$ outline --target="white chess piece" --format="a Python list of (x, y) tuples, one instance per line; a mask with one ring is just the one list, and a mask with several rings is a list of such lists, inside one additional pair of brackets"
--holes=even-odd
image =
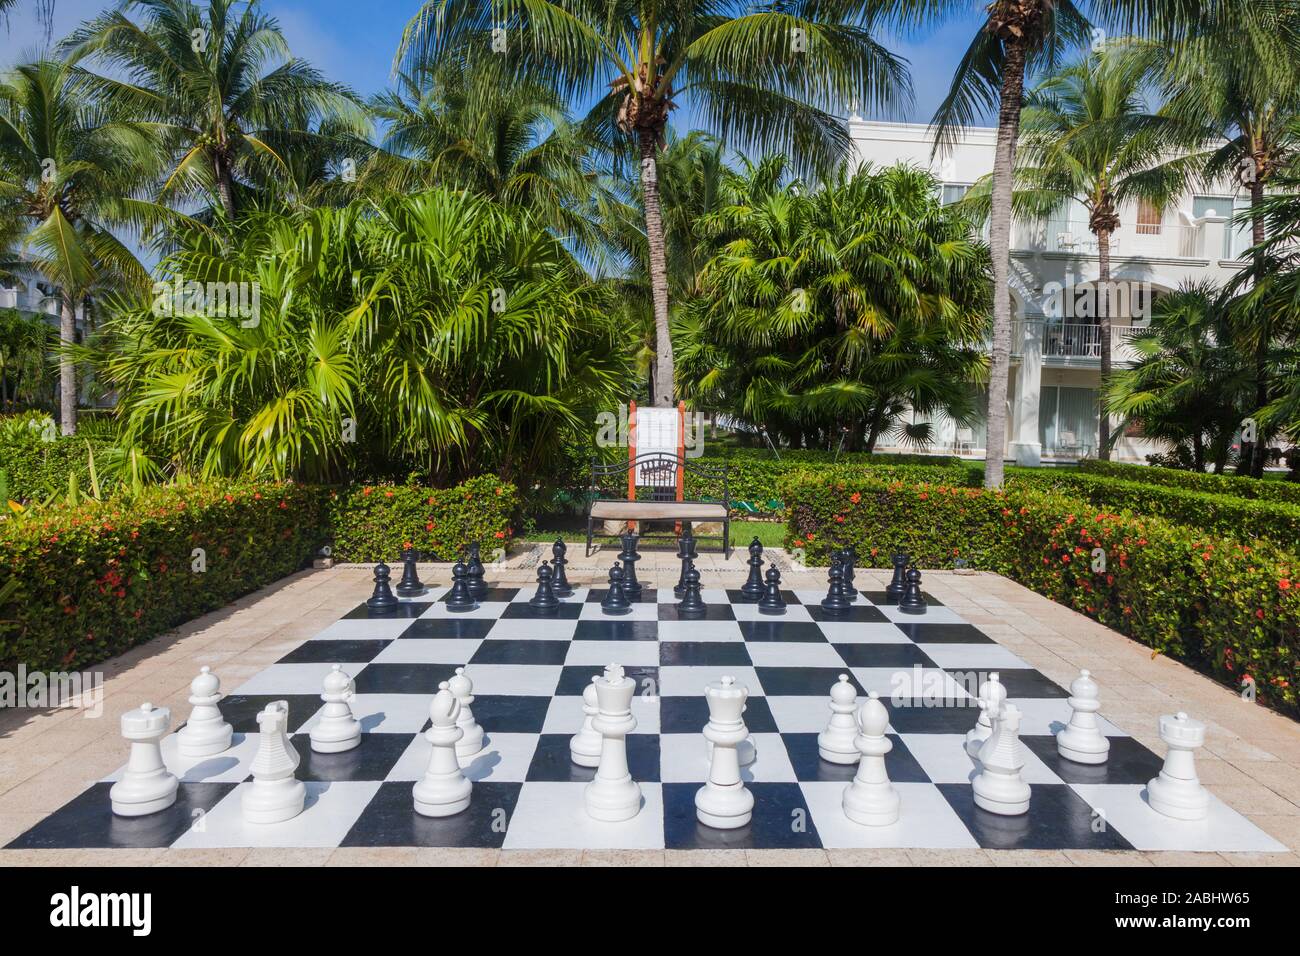
[(636, 689), (636, 682), (625, 675), (622, 667), (611, 663), (594, 682), (599, 710), (593, 721), (593, 728), (602, 735), (602, 749), (595, 779), (585, 787), (584, 795), (587, 814), (597, 820), (615, 822), (631, 819), (640, 812), (641, 794), (639, 786), (631, 777), (627, 763), (626, 736), (638, 725), (631, 712), (631, 701)]
[(174, 804), (178, 789), (178, 779), (165, 768), (159, 743), (170, 727), (170, 709), (145, 702), (139, 708), (123, 713), (120, 722), (121, 733), (131, 744), (128, 762), (121, 778), (110, 789), (112, 813), (122, 816), (140, 816), (164, 810)]
[(892, 743), (885, 734), (889, 719), (888, 711), (880, 701), (878, 693), (873, 690), (858, 711), (856, 722), (862, 730), (855, 738), (855, 748), (861, 757), (854, 781), (844, 790), (842, 803), (846, 817), (857, 823), (870, 826), (888, 826), (898, 822), (901, 800), (888, 778), (884, 756), (892, 750)]
[(598, 766), (604, 737), (593, 728), (593, 721), (598, 712), (597, 694), (594, 682), (599, 675), (593, 675), (592, 680), (584, 689), (582, 696), (584, 718), (580, 731), (570, 739), (570, 753), (572, 762), (580, 766), (593, 768)]
[(980, 750), (979, 759), (983, 769), (973, 780), (974, 801), (976, 805), (992, 813), (1010, 816), (1019, 815), (1028, 812), (1031, 793), (1030, 787), (1022, 780), (1021, 771), (1025, 762), (1023, 746), (1019, 739), (1021, 712), (1013, 705), (1008, 704), (1002, 707), (994, 724), (993, 733)]
[(1168, 817), (1188, 821), (1203, 820), (1208, 814), (1209, 800), (1208, 793), (1200, 783), (1195, 768), (1194, 751), (1204, 744), (1206, 728), (1204, 723), (1191, 718), (1183, 711), (1173, 716), (1166, 715), (1159, 718), (1158, 727), (1161, 738), (1169, 748), (1161, 772), (1147, 784), (1147, 798), (1151, 808)]
[(360, 744), (362, 735), (361, 726), (352, 713), (349, 703), (354, 694), (355, 683), (337, 662), (325, 678), (321, 699), (325, 703), (318, 720), (309, 735), (312, 750), (321, 753), (338, 753), (352, 749)]
[(1100, 729), (1096, 715), (1100, 707), (1098, 683), (1092, 679), (1089, 671), (1084, 669), (1069, 687), (1071, 695), (1068, 701), (1073, 711), (1067, 726), (1056, 734), (1058, 753), (1064, 758), (1074, 762), (1086, 764), (1101, 764), (1107, 760), (1110, 744)]
[(218, 705), (223, 696), (220, 692), (220, 681), (208, 666), (202, 666), (199, 675), (191, 682), (191, 692), (188, 701), (192, 706), (192, 711), (185, 725), (177, 732), (179, 754), (188, 757), (205, 757), (222, 753), (231, 746), (233, 734), (232, 726), (224, 720)]
[(259, 746), (251, 766), (253, 781), (244, 790), (242, 796), (242, 811), (245, 822), (259, 824), (283, 822), (300, 814), (305, 807), (306, 787), (293, 776), (300, 762), (299, 753), (288, 743), (287, 730), (289, 714), (287, 701), (272, 701), (257, 716), (259, 728)]
[(721, 829), (732, 829), (745, 826), (750, 822), (755, 799), (741, 780), (737, 746), (749, 736), (742, 717), (748, 692), (744, 686), (736, 683), (734, 677), (725, 676), (719, 681), (711, 682), (704, 688), (710, 716), (703, 733), (713, 745), (708, 782), (696, 792), (695, 801), (698, 820), (706, 825)]
[(1008, 696), (1006, 688), (1000, 681), (999, 672), (992, 672), (986, 681), (982, 683), (979, 689), (979, 706), (980, 712), (975, 725), (966, 736), (966, 749), (969, 756), (977, 758), (982, 747), (993, 733), (993, 722)]
[(830, 692), (830, 705), (831, 715), (828, 725), (818, 736), (819, 755), (823, 759), (836, 764), (851, 765), (858, 761), (860, 753), (855, 742), (859, 732), (858, 723), (855, 717), (857, 693), (847, 674), (841, 674)]
[(424, 735), (432, 746), (428, 767), (422, 779), (415, 784), (413, 792), (415, 812), (425, 816), (436, 817), (451, 816), (466, 809), (471, 802), (472, 784), (464, 776), (457, 761), (456, 744), (463, 738), (463, 731), (457, 724), (462, 710), (460, 703), (449, 688), (449, 682), (443, 681), (431, 702), (429, 710), (431, 727)]
[(455, 746), (457, 757), (469, 757), (477, 754), (484, 748), (484, 731), (476, 720), (471, 707), (475, 699), (472, 693), (473, 685), (463, 667), (457, 667), (454, 675), (448, 682), (448, 687), (460, 705), (460, 715), (457, 720), (457, 725), (464, 733)]

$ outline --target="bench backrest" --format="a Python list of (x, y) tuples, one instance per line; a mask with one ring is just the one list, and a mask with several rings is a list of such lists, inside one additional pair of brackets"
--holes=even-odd
[(723, 503), (729, 503), (727, 466), (706, 466), (680, 456), (659, 452), (640, 454), (626, 461), (605, 463), (592, 459), (590, 490), (595, 497), (602, 491), (626, 479), (627, 500), (644, 499), (658, 501), (684, 500), (683, 490), (686, 474), (695, 474), (713, 482), (721, 482)]

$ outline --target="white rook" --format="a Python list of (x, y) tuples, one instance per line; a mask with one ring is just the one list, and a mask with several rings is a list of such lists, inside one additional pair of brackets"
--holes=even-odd
[(1209, 800), (1207, 790), (1200, 784), (1195, 768), (1194, 751), (1205, 743), (1205, 724), (1191, 718), (1182, 711), (1173, 716), (1166, 715), (1159, 718), (1158, 727), (1161, 738), (1169, 748), (1160, 774), (1147, 783), (1148, 802), (1153, 809), (1168, 817), (1189, 821), (1204, 819), (1208, 813)]
[(110, 790), (112, 812), (121, 816), (142, 816), (168, 808), (175, 802), (178, 788), (178, 779), (166, 769), (162, 759), (160, 741), (170, 728), (170, 710), (164, 706), (156, 708), (146, 701), (141, 706), (122, 715), (120, 723), (121, 733), (131, 744), (127, 766), (121, 778)]
[(626, 736), (638, 725), (631, 712), (631, 701), (636, 689), (636, 682), (625, 675), (622, 667), (611, 663), (594, 682), (598, 704), (598, 712), (592, 726), (603, 738), (600, 758), (595, 778), (584, 790), (586, 812), (596, 820), (615, 822), (631, 819), (640, 811), (641, 793), (639, 786), (631, 777), (627, 764)]
[(709, 721), (704, 729), (704, 736), (713, 744), (708, 782), (696, 792), (695, 803), (699, 822), (720, 829), (732, 829), (746, 826), (751, 820), (754, 801), (752, 793), (742, 784), (737, 748), (749, 736), (742, 717), (748, 693), (745, 687), (736, 683), (734, 677), (726, 676), (705, 686), (705, 694), (709, 710)]

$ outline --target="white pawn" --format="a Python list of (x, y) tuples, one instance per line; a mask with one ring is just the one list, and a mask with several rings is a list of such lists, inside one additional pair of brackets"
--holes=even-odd
[(440, 682), (438, 692), (431, 702), (429, 710), (431, 727), (424, 735), (432, 747), (429, 764), (423, 778), (415, 784), (413, 792), (415, 812), (425, 816), (436, 817), (451, 816), (466, 809), (471, 802), (472, 784), (464, 776), (458, 763), (455, 745), (463, 738), (463, 730), (456, 724), (461, 714), (461, 705), (449, 688), (449, 682)]
[(880, 701), (878, 693), (873, 690), (858, 712), (857, 721), (862, 731), (855, 738), (855, 749), (860, 753), (860, 761), (854, 780), (843, 792), (843, 809), (848, 818), (857, 823), (870, 826), (890, 826), (899, 820), (901, 800), (888, 778), (884, 756), (892, 750), (892, 743), (885, 734), (889, 719), (888, 711)]
[(1005, 686), (1001, 684), (999, 672), (992, 672), (986, 681), (982, 683), (979, 689), (979, 704), (980, 712), (975, 725), (966, 736), (966, 749), (969, 756), (977, 759), (982, 746), (993, 734), (993, 724), (1008, 695)]
[(979, 759), (983, 769), (973, 780), (974, 800), (976, 805), (992, 813), (1011, 816), (1028, 812), (1031, 790), (1020, 774), (1025, 762), (1023, 746), (1018, 738), (1022, 713), (1013, 705), (1008, 704), (1001, 708), (994, 723), (993, 733), (980, 750)]
[(1205, 724), (1180, 711), (1176, 716), (1165, 715), (1159, 719), (1158, 726), (1161, 738), (1169, 748), (1160, 774), (1147, 783), (1147, 796), (1150, 806), (1159, 813), (1179, 820), (1192, 821), (1204, 819), (1208, 815), (1209, 800), (1208, 793), (1200, 783), (1195, 768), (1194, 751), (1205, 743)]
[(140, 816), (164, 810), (175, 803), (179, 782), (174, 775), (167, 771), (162, 759), (160, 741), (170, 728), (170, 710), (165, 707), (156, 708), (146, 701), (139, 708), (123, 713), (120, 722), (121, 733), (131, 744), (128, 762), (121, 778), (111, 787), (110, 794), (112, 813), (122, 816)]
[(708, 782), (696, 792), (695, 801), (698, 820), (706, 825), (721, 829), (732, 829), (746, 826), (751, 820), (754, 801), (752, 793), (742, 784), (737, 746), (749, 736), (742, 717), (748, 692), (743, 685), (736, 684), (734, 677), (725, 676), (719, 681), (711, 682), (704, 688), (710, 716), (703, 733), (713, 745)]
[(469, 757), (479, 753), (484, 748), (484, 731), (476, 720), (471, 707), (475, 699), (472, 693), (473, 685), (469, 677), (465, 675), (464, 667), (457, 667), (454, 675), (448, 682), (449, 689), (456, 698), (460, 706), (457, 724), (463, 733), (455, 748), (458, 757)]
[(325, 703), (317, 723), (309, 733), (311, 750), (321, 753), (339, 753), (355, 748), (361, 741), (361, 726), (352, 713), (349, 703), (354, 694), (354, 680), (343, 671), (341, 665), (336, 663), (325, 677), (321, 698)]
[(1067, 700), (1073, 711), (1067, 726), (1056, 734), (1058, 753), (1064, 758), (1074, 762), (1086, 764), (1100, 764), (1106, 762), (1110, 746), (1109, 741), (1101, 732), (1096, 715), (1100, 707), (1098, 683), (1091, 678), (1089, 670), (1084, 669), (1070, 686), (1071, 697)]
[(584, 689), (582, 695), (584, 719), (580, 731), (570, 739), (570, 753), (572, 762), (580, 766), (592, 768), (599, 766), (600, 755), (603, 744), (603, 736), (593, 728), (593, 721), (598, 712), (597, 695), (594, 683), (600, 675), (593, 675), (592, 680)]
[(856, 708), (856, 690), (850, 682), (848, 674), (841, 674), (836, 684), (832, 686), (830, 708), (832, 714), (827, 727), (817, 736), (820, 758), (836, 764), (851, 765), (858, 761), (860, 753), (855, 741), (858, 736), (858, 723), (854, 715)]
[(611, 663), (594, 682), (599, 710), (593, 721), (593, 728), (602, 735), (602, 749), (595, 779), (585, 787), (584, 795), (587, 814), (597, 820), (615, 822), (631, 819), (640, 812), (641, 792), (638, 784), (632, 780), (627, 764), (626, 736), (638, 725), (631, 712), (631, 701), (636, 689), (636, 682), (625, 675), (622, 667)]
[(259, 746), (251, 766), (253, 781), (242, 793), (242, 811), (244, 820), (249, 823), (261, 824), (283, 822), (300, 814), (305, 807), (306, 787), (293, 776), (300, 762), (299, 753), (288, 743), (287, 730), (289, 713), (287, 701), (272, 701), (257, 716), (259, 728)]
[(219, 678), (206, 666), (202, 666), (199, 675), (191, 682), (191, 692), (188, 701), (193, 707), (185, 726), (178, 731), (178, 748), (181, 755), (189, 757), (205, 757), (222, 753), (231, 746), (233, 734), (232, 726), (225, 721), (217, 705), (222, 698)]

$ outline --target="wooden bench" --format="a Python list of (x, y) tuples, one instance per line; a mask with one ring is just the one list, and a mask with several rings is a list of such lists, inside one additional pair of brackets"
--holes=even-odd
[[(729, 529), (730, 509), (727, 466), (702, 466), (678, 455), (656, 452), (637, 456), (625, 462), (603, 464), (593, 458), (588, 493), (586, 554), (591, 555), (595, 520), (629, 523), (646, 521), (695, 522), (720, 522), (723, 528), (722, 543), (725, 557), (730, 555)], [(695, 474), (707, 480), (720, 481), (722, 493), (721, 500), (685, 500), (683, 495), (685, 474)], [(628, 498), (599, 497), (603, 491), (607, 491), (615, 476), (627, 478)]]

